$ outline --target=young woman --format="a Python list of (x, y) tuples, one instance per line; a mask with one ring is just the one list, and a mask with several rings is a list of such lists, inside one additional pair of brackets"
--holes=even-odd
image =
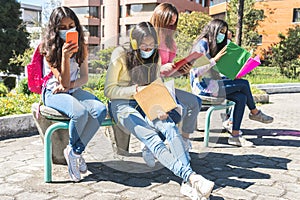
[[(44, 57), (43, 63), (44, 67), (44, 74), (49, 74), (50, 70), (54, 74), (47, 82), (42, 93), (44, 104), (65, 114), (70, 117), (69, 130), (69, 145), (65, 148), (64, 153), (68, 166), (68, 171), (70, 176), (73, 181), (78, 182), (81, 178), (81, 173), (87, 172), (87, 166), (82, 156), (82, 152), (84, 151), (86, 146), (98, 129), (106, 116), (106, 106), (98, 99), (90, 93), (79, 88), (88, 81), (88, 56), (87, 47), (84, 42), (83, 30), (75, 13), (69, 7), (59, 7), (53, 10), (40, 46), (40, 50)], [(78, 31), (78, 45), (74, 42), (66, 43), (66, 33), (69, 31)]]
[[(182, 138), (176, 125), (166, 112), (158, 114), (157, 118), (151, 122), (145, 118), (145, 115), (133, 97), (133, 95), (140, 91), (144, 87), (159, 78), (160, 70), (160, 59), (157, 48), (158, 40), (155, 29), (149, 22), (141, 22), (134, 27), (130, 34), (130, 46), (117, 47), (112, 53), (111, 60), (107, 73), (104, 91), (106, 96), (111, 99), (111, 108), (113, 117), (116, 122), (142, 142), (150, 150), (160, 163), (184, 180), (184, 186), (188, 186), (197, 196), (207, 198), (209, 197), (214, 185), (214, 183), (195, 173), (192, 169), (187, 154), (184, 149)], [(158, 131), (167, 139), (170, 148), (167, 148), (157, 132)]]
[(250, 111), (249, 118), (264, 123), (271, 123), (274, 119), (257, 109), (251, 92), (249, 82), (243, 79), (238, 79), (232, 80), (222, 76), (212, 68), (216, 63), (226, 52), (227, 38), (228, 26), (226, 22), (220, 19), (216, 19), (211, 21), (208, 25), (206, 25), (202, 32), (196, 40), (193, 46), (192, 52), (196, 51), (205, 54), (210, 60), (210, 65), (194, 68), (190, 72), (190, 79), (193, 93), (199, 95), (207, 96), (224, 97), (227, 99), (235, 102), (233, 113), (233, 126), (231, 131), (231, 136), (228, 140), (228, 143), (237, 146), (253, 146), (252, 142), (248, 141), (242, 137), (240, 128), (246, 104)]
[[(174, 39), (174, 34), (176, 30), (178, 21), (178, 11), (174, 5), (170, 3), (160, 3), (155, 9), (150, 20), (153, 25), (158, 33), (159, 41), (159, 54), (161, 58), (161, 65), (162, 63), (161, 72), (161, 77), (166, 72), (172, 69), (174, 64), (173, 61), (176, 56), (177, 48), (176, 43)], [(183, 107), (184, 112), (182, 122), (181, 130), (184, 141), (185, 147), (187, 151), (191, 148), (190, 136), (194, 131), (196, 126), (198, 113), (200, 112), (201, 106), (201, 99), (195, 95), (191, 93), (181, 90), (175, 89), (176, 96)], [(188, 73), (191, 67), (190, 65), (187, 65), (183, 71), (175, 73), (175, 76)]]

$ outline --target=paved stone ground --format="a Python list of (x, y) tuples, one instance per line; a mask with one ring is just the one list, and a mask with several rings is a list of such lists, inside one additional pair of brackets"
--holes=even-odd
[[(246, 109), (242, 127), (245, 137), (254, 142), (256, 148), (237, 148), (227, 144), (228, 135), (221, 130), (220, 111), (213, 114), (212, 128), (209, 148), (203, 148), (203, 130), (205, 113), (201, 112), (199, 116), (198, 130), (193, 135), (193, 149), (191, 153), (193, 170), (212, 180), (216, 183), (210, 200), (228, 199), (267, 200), (292, 200), (299, 199), (300, 177), (300, 127), (299, 122), (300, 116), (299, 107), (300, 96), (299, 92), (290, 94), (276, 94), (270, 95), (270, 104), (258, 106), (265, 112), (275, 117), (273, 124), (263, 124), (249, 120), (247, 116), (249, 112)], [(43, 183), (43, 145), (39, 135), (34, 135), (23, 137), (0, 140), (0, 199), (29, 199), (33, 200), (52, 199), (62, 200), (67, 199), (136, 200), (134, 199), (148, 200), (187, 199), (179, 193), (181, 180), (163, 167), (158, 162), (154, 169), (148, 168), (141, 159), (140, 144), (134, 137), (131, 141), (130, 156), (117, 156), (112, 153), (111, 145), (103, 133), (105, 129), (101, 129), (90, 143), (84, 155), (88, 164), (89, 172), (83, 176), (83, 180), (79, 183), (74, 183), (69, 180), (66, 166), (60, 165), (53, 165), (53, 183)]]

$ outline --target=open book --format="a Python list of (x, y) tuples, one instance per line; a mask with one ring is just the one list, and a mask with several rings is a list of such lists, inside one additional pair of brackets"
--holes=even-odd
[(248, 73), (261, 64), (260, 60), (258, 56), (252, 58), (250, 52), (247, 51), (241, 47), (232, 42), (230, 42), (227, 46), (226, 54), (222, 56), (215, 66), (215, 69), (226, 76), (227, 77), (231, 79), (240, 78)]
[[(165, 73), (163, 73), (161, 74), (167, 77), (168, 77), (172, 75), (177, 71), (180, 71), (182, 67), (183, 67), (187, 64), (192, 64), (196, 66), (202, 66), (210, 63), (209, 60), (204, 54), (196, 52), (193, 52), (193, 53), (175, 63), (173, 69)], [(193, 63), (196, 62), (197, 62), (197, 64)]]
[(160, 78), (159, 78), (140, 91), (134, 95), (134, 98), (142, 109), (146, 115), (150, 120), (155, 120), (160, 112), (164, 112), (166, 113), (177, 107), (177, 105), (174, 99), (170, 93), (168, 89), (164, 84)]

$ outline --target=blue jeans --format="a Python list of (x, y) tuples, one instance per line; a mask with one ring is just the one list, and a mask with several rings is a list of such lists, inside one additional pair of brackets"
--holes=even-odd
[(175, 92), (176, 96), (181, 104), (182, 104), (183, 108), (182, 127), (182, 131), (185, 133), (193, 133), (195, 129), (197, 121), (197, 117), (201, 109), (202, 103), (201, 99), (195, 95), (189, 92), (183, 91), (184, 90), (175, 89)]
[(224, 79), (219, 81), (220, 90), (218, 91), (222, 92), (226, 92), (224, 93), (226, 94), (220, 94), (220, 96), (224, 96), (225, 95), (226, 99), (233, 101), (235, 104), (233, 111), (233, 130), (240, 130), (240, 128), (246, 104), (250, 110), (251, 110), (256, 108), (254, 100), (251, 91), (250, 86), (248, 81), (244, 79), (236, 79), (232, 80), (228, 79)]
[[(111, 100), (111, 108), (114, 120), (130, 133), (134, 134), (135, 137), (145, 144), (158, 160), (159, 162), (170, 170), (176, 175), (182, 178), (186, 181), (188, 181), (189, 177), (193, 172), (190, 166), (187, 153), (185, 152), (183, 144), (181, 135), (178, 129), (175, 124), (169, 116), (167, 120), (160, 120), (156, 119), (151, 122), (145, 118), (142, 111), (138, 111), (139, 107), (136, 101), (132, 100), (119, 99), (117, 100)], [(162, 133), (170, 145), (170, 149), (168, 149), (156, 131), (157, 130)]]
[(95, 134), (106, 116), (107, 110), (105, 105), (96, 97), (92, 94), (79, 88), (71, 94), (66, 93), (62, 93), (52, 94), (52, 90), (45, 89), (43, 92), (43, 101), (46, 106), (53, 108), (65, 114), (70, 118), (69, 129), (69, 144), (72, 148), (75, 153), (80, 154), (84, 151), (86, 146)]

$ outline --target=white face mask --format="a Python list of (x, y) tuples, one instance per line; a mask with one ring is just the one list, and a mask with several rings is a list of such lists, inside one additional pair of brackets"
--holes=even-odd
[(143, 59), (147, 59), (151, 57), (153, 54), (155, 49), (154, 48), (150, 51), (146, 51), (140, 50), (140, 54)]
[(65, 42), (66, 40), (66, 33), (68, 32), (72, 32), (76, 31), (76, 27), (73, 27), (73, 28), (66, 30), (59, 30), (59, 34), (60, 38), (64, 40)]

